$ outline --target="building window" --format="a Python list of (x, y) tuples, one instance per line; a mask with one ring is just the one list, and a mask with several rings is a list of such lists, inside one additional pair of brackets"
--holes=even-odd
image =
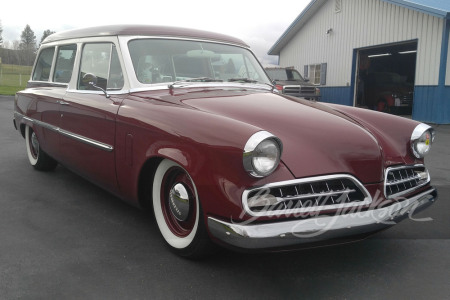
[(315, 64), (309, 66), (309, 78), (311, 83), (319, 85), (320, 84), (321, 68), (321, 64)]
[(342, 8), (342, 0), (335, 0), (335, 13), (340, 13)]
[(308, 80), (313, 84), (318, 85), (326, 85), (326, 84), (327, 63), (323, 63), (321, 64), (317, 64), (305, 65), (304, 68), (304, 77), (309, 79)]

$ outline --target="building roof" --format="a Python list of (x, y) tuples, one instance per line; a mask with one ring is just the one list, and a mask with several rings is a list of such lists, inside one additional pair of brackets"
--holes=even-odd
[(432, 15), (439, 17), (448, 18), (450, 14), (450, 1), (446, 0), (393, 0), (387, 1), (389, 0), (382, 0), (387, 2), (415, 10)]
[(208, 40), (234, 44), (249, 48), (247, 44), (241, 40), (230, 36), (206, 31), (176, 27), (141, 25), (110, 25), (108, 26), (102, 26), (78, 29), (70, 30), (56, 33), (49, 36), (43, 41), (43, 44), (61, 40), (82, 38), (86, 37), (107, 36), (129, 35), (134, 36), (154, 36), (175, 37)]
[[(269, 55), (279, 55), (281, 51), (310, 18), (318, 11), (323, 4), (331, 0), (312, 0), (275, 43), (268, 52)], [(383, 1), (431, 15), (442, 18), (450, 19), (450, 0), (381, 0)]]

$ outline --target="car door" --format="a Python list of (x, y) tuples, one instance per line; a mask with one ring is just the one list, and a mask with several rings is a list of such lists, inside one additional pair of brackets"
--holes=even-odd
[(31, 79), (28, 84), (28, 88), (33, 89), (31, 93), (24, 94), (18, 106), (35, 125), (33, 128), (37, 135), (41, 146), (45, 151), (53, 157), (57, 158), (59, 143), (59, 136), (57, 129), (60, 123), (59, 101), (62, 100), (68, 85), (63, 85), (55, 84), (51, 82), (52, 67), (55, 54), (55, 46), (45, 48), (41, 49), (39, 56), (35, 65)]
[(61, 105), (60, 151), (64, 157), (64, 162), (72, 169), (100, 185), (110, 190), (116, 190), (117, 184), (115, 168), (115, 125), (116, 117), (121, 101), (120, 94), (108, 95), (115, 90), (120, 90), (123, 86), (123, 76), (115, 45), (109, 42), (101, 43), (87, 43), (82, 45), (80, 62), (76, 88), (68, 90)]

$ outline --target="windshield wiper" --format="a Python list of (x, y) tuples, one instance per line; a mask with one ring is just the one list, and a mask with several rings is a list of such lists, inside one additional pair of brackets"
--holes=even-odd
[(257, 80), (253, 80), (249, 78), (232, 78), (227, 80), (230, 82), (240, 82), (251, 83), (255, 83), (259, 82)]
[(259, 81), (248, 78), (232, 78), (227, 81), (232, 82), (239, 82), (250, 83), (254, 83), (263, 84), (269, 86), (272, 90), (276, 88), (275, 87), (273, 84), (263, 82), (259, 82)]
[(223, 80), (215, 79), (208, 77), (196, 77), (198, 78), (193, 78), (182, 80), (176, 81), (170, 84), (169, 87), (171, 89), (175, 87), (175, 85), (178, 85), (183, 83), (196, 82), (223, 82)]

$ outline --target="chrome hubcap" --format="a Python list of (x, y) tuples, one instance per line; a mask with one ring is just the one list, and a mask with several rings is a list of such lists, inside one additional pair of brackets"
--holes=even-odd
[(173, 216), (179, 221), (184, 221), (188, 220), (190, 203), (189, 196), (188, 192), (185, 186), (181, 183), (176, 183), (171, 189), (169, 193), (169, 198), (170, 202), (169, 204), (170, 210)]
[(31, 144), (33, 152), (36, 156), (37, 156), (39, 149), (39, 144), (36, 134), (33, 132), (31, 136)]

